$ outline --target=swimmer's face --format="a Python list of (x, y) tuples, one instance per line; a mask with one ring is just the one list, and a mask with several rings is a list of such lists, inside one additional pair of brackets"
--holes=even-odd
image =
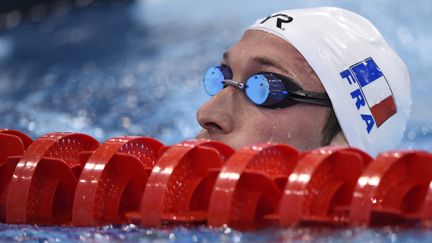
[[(274, 109), (259, 107), (253, 104), (246, 96), (243, 91), (231, 86), (227, 86), (200, 108), (197, 113), (197, 119), (203, 129), (196, 137), (221, 141), (237, 149), (248, 145), (269, 142), (289, 144), (301, 150), (316, 148), (320, 146), (322, 137), (321, 132), (326, 121), (329, 108), (325, 107), (301, 103), (286, 108)], [(248, 30), (240, 41), (230, 48), (224, 55), (222, 63), (231, 68), (233, 75), (233, 80), (244, 82), (252, 75), (262, 72), (276, 73), (291, 78), (300, 84), (304, 90), (319, 92), (325, 92), (324, 88), (318, 78), (304, 58), (292, 45), (276, 36), (262, 31), (254, 30)]]

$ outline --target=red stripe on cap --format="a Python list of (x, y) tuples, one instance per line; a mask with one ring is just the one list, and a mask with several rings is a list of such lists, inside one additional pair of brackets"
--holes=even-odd
[(395, 102), (392, 95), (383, 100), (379, 103), (371, 107), (371, 111), (376, 123), (378, 128), (381, 125), (388, 119), (397, 112), (397, 110)]

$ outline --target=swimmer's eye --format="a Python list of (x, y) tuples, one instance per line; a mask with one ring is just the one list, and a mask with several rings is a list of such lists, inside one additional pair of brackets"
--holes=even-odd
[(228, 66), (224, 64), (221, 64), (220, 67), (221, 72), (223, 73), (224, 79), (231, 79), (233, 78), (233, 74), (231, 68)]

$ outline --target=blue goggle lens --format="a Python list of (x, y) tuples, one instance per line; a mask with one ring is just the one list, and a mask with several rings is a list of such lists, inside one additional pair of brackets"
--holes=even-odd
[(230, 77), (225, 77), (229, 75), (225, 74), (223, 68), (224, 67), (218, 66), (214, 67), (210, 67), (207, 71), (205, 75), (203, 80), (204, 88), (207, 94), (211, 96), (215, 96), (218, 92), (224, 88), (223, 80), (232, 78)]
[(267, 78), (263, 75), (255, 75), (253, 76), (247, 80), (246, 87), (246, 93), (249, 99), (253, 102), (258, 105), (261, 105), (265, 103), (269, 96), (270, 92), (269, 82), (268, 82)]
[(285, 98), (288, 93), (284, 84), (280, 79), (271, 74), (258, 74), (253, 76), (247, 80), (246, 85), (246, 93), (249, 99), (257, 105), (262, 106), (271, 107), (269, 106), (274, 106), (280, 103), (285, 100)]

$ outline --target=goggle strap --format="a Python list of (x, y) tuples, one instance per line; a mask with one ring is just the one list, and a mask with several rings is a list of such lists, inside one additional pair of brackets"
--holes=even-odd
[(290, 93), (294, 94), (298, 96), (310, 98), (326, 100), (329, 100), (329, 98), (327, 94), (326, 93), (322, 93), (309, 91), (299, 90), (295, 90), (297, 91), (291, 91)]
[(325, 93), (312, 92), (310, 91), (296, 90), (298, 91), (290, 91), (289, 93), (291, 98), (295, 100), (307, 103), (318, 105), (326, 106), (330, 106), (332, 105), (330, 100), (327, 94)]

